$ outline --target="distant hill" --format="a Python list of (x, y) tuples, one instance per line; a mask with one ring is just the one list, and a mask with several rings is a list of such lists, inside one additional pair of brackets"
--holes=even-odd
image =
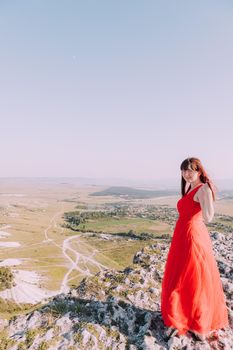
[[(154, 188), (158, 189), (179, 191), (180, 187), (180, 177), (172, 178), (150, 179), (131, 179), (103, 177), (102, 178), (86, 177), (0, 177), (0, 182), (1, 186), (8, 184), (8, 185), (15, 184), (28, 185), (32, 185), (40, 183), (44, 184), (53, 185), (59, 184), (62, 185), (70, 185), (93, 186), (124, 186), (147, 188), (149, 189)], [(233, 190), (233, 179), (212, 179), (217, 186), (219, 191), (228, 190)]]
[(158, 197), (169, 196), (176, 195), (180, 194), (176, 191), (172, 190), (152, 190), (138, 189), (129, 187), (121, 186), (114, 186), (106, 189), (102, 191), (94, 192), (89, 195), (94, 196), (114, 196), (125, 197), (135, 199), (151, 198)]

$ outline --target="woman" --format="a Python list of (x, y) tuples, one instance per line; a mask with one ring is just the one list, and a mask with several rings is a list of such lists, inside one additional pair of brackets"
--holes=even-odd
[(176, 223), (165, 267), (164, 275), (162, 283), (161, 304), (161, 310), (164, 323), (168, 328), (166, 335), (170, 337), (178, 333), (179, 335), (186, 334), (187, 331), (191, 331), (196, 339), (200, 340), (204, 340), (211, 331), (229, 326), (225, 296), (223, 290), (219, 272), (212, 248), (212, 243), (207, 228), (205, 224), (211, 221), (214, 215), (214, 209), (213, 202), (215, 198), (213, 186), (203, 166), (198, 158), (187, 158), (182, 162), (180, 167), (181, 173), (181, 190), (182, 196), (177, 203), (177, 208), (179, 213), (179, 217)]

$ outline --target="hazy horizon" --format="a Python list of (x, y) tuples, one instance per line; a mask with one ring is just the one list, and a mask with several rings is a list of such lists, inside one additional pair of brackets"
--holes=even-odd
[[(0, 177), (0, 181), (1, 185), (6, 184), (17, 185), (18, 183), (27, 184), (35, 184), (39, 183), (56, 184), (59, 182), (60, 185), (67, 184), (73, 184), (83, 186), (115, 186), (136, 187), (156, 189), (180, 189), (181, 179), (179, 178), (174, 178), (148, 179), (144, 179), (122, 178), (100, 177), (96, 178), (90, 177)], [(233, 190), (233, 178), (231, 179), (212, 179), (218, 190)], [(14, 189), (12, 188), (12, 189), (14, 193)], [(0, 189), (1, 194), (2, 189)]]

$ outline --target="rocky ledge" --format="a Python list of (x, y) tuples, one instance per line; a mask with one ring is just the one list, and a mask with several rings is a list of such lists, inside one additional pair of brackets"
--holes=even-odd
[(22, 350), (26, 349), (37, 350), (100, 350), (109, 349), (130, 350), (143, 349), (147, 350), (180, 349), (193, 350), (233, 349), (233, 256), (232, 247), (233, 238), (231, 233), (227, 235), (217, 232), (210, 232), (215, 256), (219, 269), (224, 290), (226, 296), (230, 327), (215, 331), (204, 341), (196, 341), (191, 333), (181, 336), (175, 336), (166, 341), (164, 333), (166, 329), (161, 316), (160, 302), (161, 283), (166, 259), (170, 243), (169, 239), (162, 240), (139, 251), (134, 257), (132, 266), (126, 268), (122, 271), (110, 270), (104, 270), (91, 277), (84, 278), (78, 287), (72, 290), (67, 294), (61, 294), (48, 300), (47, 304), (28, 314), (15, 317), (9, 321), (1, 320), (0, 349)]

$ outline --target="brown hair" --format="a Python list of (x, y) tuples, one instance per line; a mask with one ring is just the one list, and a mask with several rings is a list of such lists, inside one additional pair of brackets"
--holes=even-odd
[[(200, 177), (201, 182), (203, 183), (207, 183), (212, 192), (212, 196), (214, 201), (215, 201), (215, 192), (217, 188), (210, 179), (200, 160), (198, 158), (192, 157), (191, 158), (187, 158), (182, 162), (180, 166), (180, 170), (186, 170), (191, 168), (192, 170), (199, 171), (201, 172)], [(182, 175), (181, 176), (181, 192), (183, 197), (185, 194), (185, 188), (186, 182)], [(187, 191), (187, 192), (191, 189), (191, 185), (190, 185)]]

